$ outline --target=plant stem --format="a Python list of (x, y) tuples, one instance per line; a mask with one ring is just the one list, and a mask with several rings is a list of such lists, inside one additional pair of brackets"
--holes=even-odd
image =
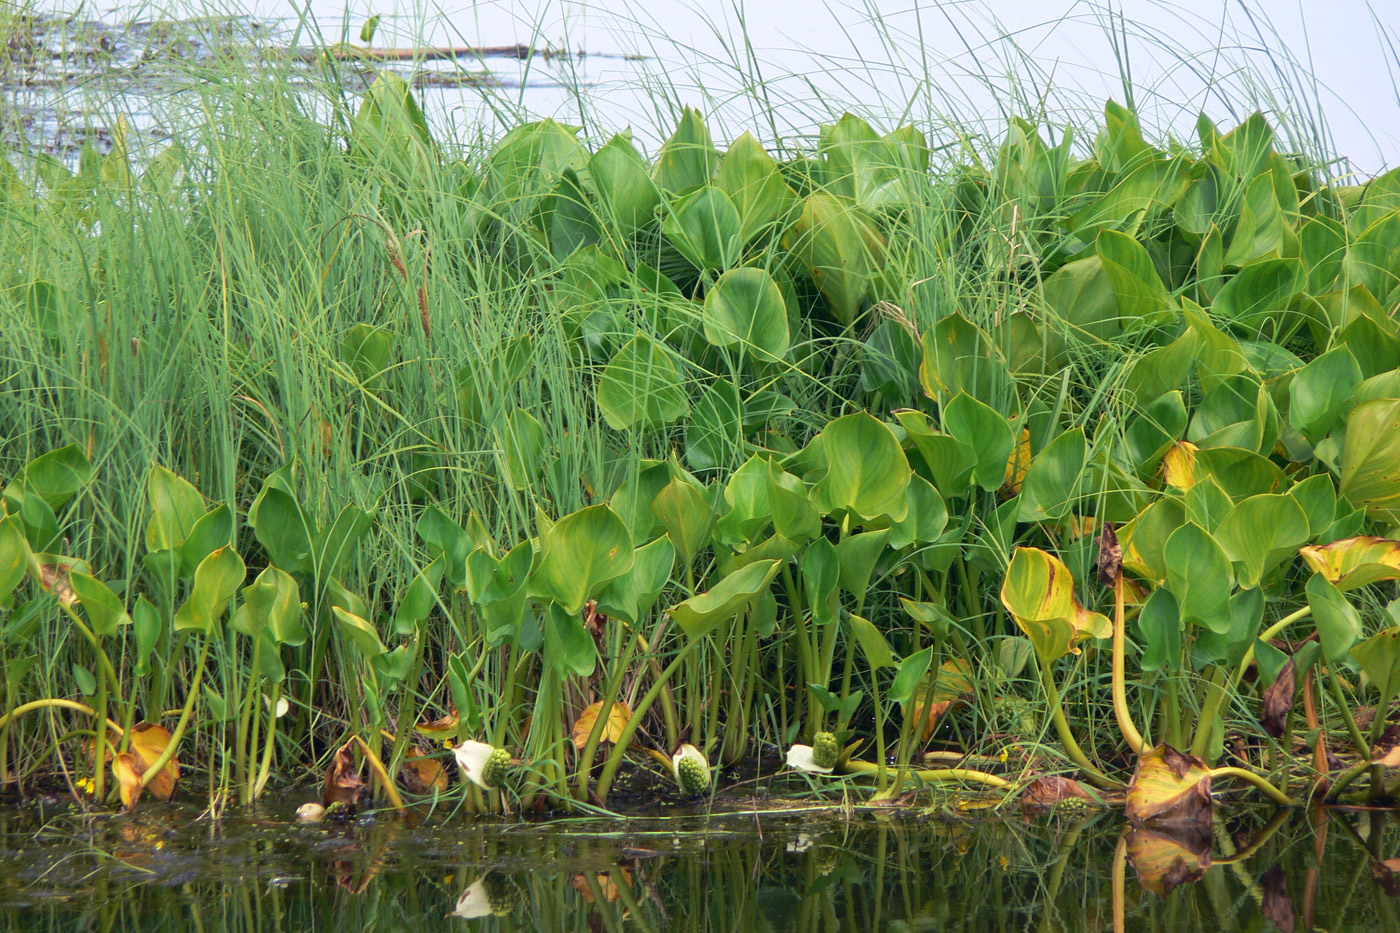
[(1122, 575), (1120, 570), (1114, 583), (1115, 603), (1115, 621), (1112, 658), (1112, 692), (1114, 709), (1120, 731), (1129, 747), (1135, 754), (1140, 755), (1147, 749), (1144, 740), (1134, 723), (1127, 703), (1125, 681), (1125, 613)]
[(692, 640), (678, 652), (676, 656), (655, 680), (652, 686), (638, 703), (612, 750), (606, 762), (597, 786), (597, 796), (605, 802), (628, 745), (640, 726), (643, 718), (669, 679), (682, 664), (693, 649), (702, 642), (698, 640)]
[[(1011, 782), (1002, 777), (985, 772), (968, 769), (953, 768), (951, 769), (913, 770), (911, 774), (928, 783), (949, 782), (975, 783), (998, 788), (1005, 788), (1013, 786)], [(881, 769), (880, 764), (859, 760), (849, 760), (842, 768), (843, 773), (858, 775), (863, 774), (878, 774)]]
[(1235, 767), (1221, 767), (1211, 769), (1209, 773), (1212, 779), (1219, 777), (1236, 777), (1253, 785), (1280, 806), (1290, 807), (1297, 806), (1297, 802), (1278, 789), (1264, 777), (1246, 769)]
[(1068, 757), (1087, 774), (1091, 782), (1105, 789), (1117, 789), (1123, 785), (1104, 774), (1091, 763), (1073, 736), (1063, 711), (1060, 698), (1049, 663), (1037, 651), (1037, 659), (1039, 663), (1043, 688), (1058, 735)]
[(154, 763), (148, 765), (141, 777), (140, 787), (144, 789), (164, 768), (175, 754), (178, 746), (188, 726), (204, 674), (208, 657), (213, 640), (212, 635), (205, 634), (195, 673), (187, 692), (187, 696), (178, 721), (170, 739)]
[(1199, 758), (1205, 759), (1222, 702), (1225, 695), (1225, 676), (1221, 668), (1213, 667), (1211, 673), (1206, 696), (1202, 706), (1200, 717), (1197, 722), (1191, 749), (1192, 754)]
[(1348, 733), (1357, 751), (1363, 759), (1369, 760), (1372, 756), (1370, 747), (1361, 733), (1342, 690), (1339, 677), (1333, 665), (1328, 665), (1327, 674), (1329, 691), (1338, 706), (1347, 728)]

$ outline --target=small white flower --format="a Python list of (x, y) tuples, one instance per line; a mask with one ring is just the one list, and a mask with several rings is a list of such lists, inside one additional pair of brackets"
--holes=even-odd
[(795, 744), (788, 751), (786, 761), (789, 768), (802, 771), (827, 774), (833, 771), (833, 767), (821, 767), (815, 761), (813, 747), (809, 745)]
[(487, 743), (472, 740), (468, 740), (454, 748), (454, 754), (460, 769), (469, 780), (486, 790), (493, 790), (501, 786), (511, 763), (509, 753), (502, 749), (498, 749)]
[[(280, 719), (286, 715), (289, 710), (289, 700), (285, 697), (279, 697), (275, 707), (275, 717)], [(273, 704), (270, 696), (264, 695), (264, 705), (269, 711), (273, 711)]]
[(711, 775), (708, 762), (703, 753), (692, 744), (687, 743), (681, 746), (672, 756), (673, 775), (682, 790), (692, 796), (699, 796), (707, 791), (711, 784)]
[[(493, 912), (490, 898), (485, 882), (485, 878), (481, 877), (469, 885), (457, 902), (452, 916), (470, 919), (492, 916)], [(481, 745), (486, 743), (471, 743)]]

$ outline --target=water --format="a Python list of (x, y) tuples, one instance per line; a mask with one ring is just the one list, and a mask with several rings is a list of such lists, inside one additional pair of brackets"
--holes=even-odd
[(250, 816), (236, 813), (212, 823), (194, 805), (144, 806), (134, 814), (85, 816), (61, 806), (0, 809), (0, 930), (30, 932), (79, 930), (356, 930), (723, 931), (1004, 930), (1093, 931), (1114, 929), (1117, 911), (1126, 930), (1284, 930), (1371, 931), (1400, 929), (1397, 906), (1400, 830), (1395, 814), (1374, 812), (1280, 813), (1244, 811), (1227, 814), (1195, 842), (1123, 828), (1115, 812), (981, 820), (956, 810), (843, 815), (837, 811), (540, 824), (371, 816), (346, 824), (296, 824), (291, 798)]
[[(160, 56), (208, 53), (211, 43), (148, 40), (192, 31), (168, 28), (170, 15), (192, 17), (197, 31), (235, 33), (234, 49), (359, 41), (360, 28), (372, 12), (384, 13), (375, 47), (450, 46), (525, 47), (557, 54), (429, 62), (403, 69), (420, 82), (426, 110), (440, 136), (495, 138), (527, 116), (545, 115), (581, 125), (595, 141), (630, 125), (644, 148), (654, 151), (683, 103), (703, 108), (720, 142), (751, 129), (765, 139), (801, 144), (846, 108), (889, 126), (914, 120), (936, 145), (975, 136), (994, 143), (1004, 132), (1007, 115), (1046, 109), (1054, 124), (1097, 125), (1104, 99), (1132, 94), (1150, 134), (1193, 139), (1195, 116), (1204, 109), (1227, 127), (1257, 106), (1276, 119), (1308, 128), (1286, 145), (1316, 157), (1339, 152), (1352, 160), (1337, 171), (1368, 175), (1400, 162), (1400, 34), (1369, 0), (1339, 0), (1293, 7), (1250, 0), (1138, 0), (1112, 5), (1095, 0), (971, 0), (924, 4), (877, 0), (703, 4), (690, 0), (538, 0), (529, 4), (499, 0), (237, 0), (206, 6), (187, 0), (97, 8), (79, 0), (49, 0), (40, 9), (75, 14), (80, 57), (46, 63), (38, 82), (0, 60), (0, 110), (15, 109), (28, 124), (23, 138), (61, 154), (89, 139), (103, 145), (111, 126), (92, 128), (95, 116), (121, 112), (160, 134), (155, 114), (182, 92)], [(1120, 57), (1132, 77), (1125, 83)]]

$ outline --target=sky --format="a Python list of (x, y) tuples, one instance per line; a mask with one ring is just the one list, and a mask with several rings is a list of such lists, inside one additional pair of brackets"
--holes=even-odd
[[(891, 0), (747, 1), (621, 0), (441, 0), (426, 10), (421, 0), (244, 0), (243, 10), (290, 23), (308, 11), (325, 37), (358, 42), (359, 27), (374, 12), (383, 16), (375, 45), (545, 45), (587, 51), (597, 58), (531, 65), (519, 103), (536, 113), (619, 128), (631, 122), (645, 145), (657, 130), (644, 125), (657, 99), (698, 104), (711, 113), (720, 137), (754, 127), (761, 136), (808, 133), (820, 117), (817, 97), (893, 123), (904, 117), (933, 124), (984, 117), (991, 133), (1004, 124), (1007, 101), (1047, 101), (1048, 110), (1064, 121), (1093, 120), (1084, 110), (1110, 96), (1122, 102), (1127, 94), (1119, 62), (1127, 62), (1135, 104), (1149, 127), (1193, 138), (1196, 114), (1204, 109), (1225, 128), (1249, 113), (1249, 98), (1292, 125), (1310, 127), (1304, 146), (1322, 127), (1330, 138), (1329, 151), (1346, 155), (1359, 174), (1400, 166), (1400, 18), (1393, 13), (1400, 0), (1117, 0)], [(571, 94), (547, 86), (575, 80), (590, 84), (594, 110), (581, 116)], [(769, 87), (768, 105), (759, 106), (743, 91), (756, 67)], [(490, 119), (490, 111), (444, 100), (440, 105), (464, 120)], [(646, 63), (603, 57), (597, 53), (642, 53)], [(204, 11), (226, 12), (224, 0), (202, 0)], [(127, 4), (119, 14), (150, 15), (148, 9)], [(510, 64), (488, 63), (510, 78)]]

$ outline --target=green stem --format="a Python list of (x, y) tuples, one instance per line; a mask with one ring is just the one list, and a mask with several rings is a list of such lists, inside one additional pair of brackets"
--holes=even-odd
[(1133, 720), (1126, 698), (1125, 671), (1125, 629), (1123, 583), (1121, 571), (1115, 581), (1115, 619), (1113, 641), (1111, 682), (1114, 709), (1120, 731), (1129, 747), (1135, 754), (1140, 755), (1146, 750), (1146, 745)]
[(1372, 756), (1370, 747), (1361, 733), (1342, 690), (1340, 680), (1333, 665), (1329, 665), (1327, 669), (1329, 690), (1342, 715), (1351, 739), (1357, 751), (1363, 759), (1369, 760)]
[[(1013, 786), (1011, 782), (999, 776), (984, 772), (968, 769), (954, 768), (950, 769), (916, 770), (910, 772), (911, 776), (916, 776), (922, 781), (930, 783), (949, 782), (975, 783), (998, 788), (1005, 788)], [(858, 760), (849, 760), (842, 768), (843, 773), (856, 775), (873, 773), (878, 774), (880, 766), (875, 763)]]
[(1210, 769), (1209, 773), (1212, 779), (1220, 777), (1236, 777), (1251, 784), (1260, 790), (1273, 801), (1281, 806), (1289, 807), (1298, 806), (1297, 802), (1278, 789), (1265, 778), (1251, 771), (1236, 767), (1222, 767)]
[(1191, 749), (1192, 754), (1205, 760), (1213, 732), (1225, 694), (1225, 685), (1226, 677), (1220, 667), (1214, 667), (1211, 672), (1207, 693), (1195, 731)]
[(211, 635), (205, 634), (195, 673), (187, 692), (187, 696), (178, 721), (167, 744), (155, 761), (148, 766), (142, 775), (140, 787), (144, 789), (165, 767), (176, 753), (179, 744), (188, 726), (199, 691), (213, 639)]
[[(1304, 606), (1279, 621), (1265, 630), (1258, 636), (1258, 640), (1267, 644), (1284, 630), (1296, 622), (1306, 618), (1311, 614), (1311, 606)], [(1233, 679), (1234, 686), (1237, 688), (1254, 658), (1255, 650), (1253, 643), (1247, 649)]]
[(1087, 774), (1091, 782), (1105, 789), (1116, 789), (1122, 786), (1120, 782), (1115, 781), (1104, 774), (1091, 763), (1073, 736), (1063, 711), (1060, 698), (1049, 663), (1037, 651), (1037, 655), (1042, 677), (1042, 685), (1050, 708), (1050, 712), (1062, 745), (1068, 757)]
[(611, 713), (636, 644), (637, 639), (629, 639), (627, 647), (605, 686), (605, 690), (600, 707), (582, 753), (578, 760), (576, 785), (578, 800), (586, 800), (594, 757), (606, 728), (610, 724)]
[(597, 794), (600, 800), (606, 801), (608, 793), (619, 769), (625, 752), (631, 740), (640, 726), (643, 718), (661, 692), (664, 686), (679, 668), (693, 649), (702, 642), (693, 640), (678, 652), (676, 656), (655, 680), (652, 686), (638, 703), (612, 750), (606, 762), (597, 786)]

